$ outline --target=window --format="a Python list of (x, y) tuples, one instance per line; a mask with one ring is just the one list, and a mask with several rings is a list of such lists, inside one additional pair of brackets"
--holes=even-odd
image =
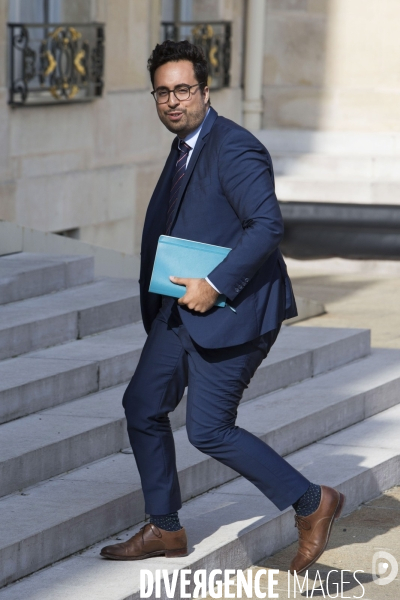
[(91, 22), (91, 0), (11, 0), (9, 4), (9, 103), (14, 106), (29, 104), (61, 103), (91, 100), (102, 94), (103, 83), (104, 47), (104, 25)]
[(229, 86), (230, 78), (231, 30), (231, 23), (219, 20), (220, 3), (213, 0), (162, 0), (162, 40), (168, 39), (177, 41), (186, 39), (195, 44), (202, 47), (209, 66), (209, 77), (208, 84), (211, 89), (218, 89)]

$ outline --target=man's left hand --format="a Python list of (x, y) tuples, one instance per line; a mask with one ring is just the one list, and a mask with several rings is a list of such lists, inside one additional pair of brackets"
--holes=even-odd
[(170, 279), (173, 283), (186, 286), (186, 293), (182, 297), (178, 299), (178, 304), (187, 306), (190, 309), (202, 313), (206, 312), (213, 307), (219, 295), (219, 293), (203, 278), (183, 278), (172, 276), (170, 276)]

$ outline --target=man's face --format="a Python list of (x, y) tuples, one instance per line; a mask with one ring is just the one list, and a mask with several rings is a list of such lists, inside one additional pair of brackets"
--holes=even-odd
[(161, 121), (166, 127), (170, 131), (176, 134), (183, 139), (200, 125), (204, 118), (208, 108), (209, 90), (206, 85), (202, 92), (194, 73), (193, 65), (190, 61), (184, 60), (167, 63), (157, 68), (154, 75), (154, 89), (165, 88), (171, 90), (178, 86), (183, 84), (188, 86), (197, 85), (190, 90), (190, 97), (186, 100), (178, 100), (173, 93), (170, 93), (168, 102), (161, 104), (156, 104), (158, 115)]

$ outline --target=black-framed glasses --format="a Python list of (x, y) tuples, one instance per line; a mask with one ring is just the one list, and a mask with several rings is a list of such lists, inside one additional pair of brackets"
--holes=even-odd
[(198, 83), (190, 86), (182, 84), (175, 87), (174, 89), (170, 90), (167, 88), (159, 88), (151, 92), (157, 104), (161, 104), (166, 103), (169, 101), (170, 94), (173, 93), (175, 97), (178, 101), (181, 101), (189, 99), (191, 94), (191, 88), (201, 85), (205, 85), (202, 83)]

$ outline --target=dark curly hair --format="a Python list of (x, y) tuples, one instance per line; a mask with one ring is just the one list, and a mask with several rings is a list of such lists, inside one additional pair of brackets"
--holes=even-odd
[(208, 65), (202, 49), (186, 40), (177, 42), (169, 40), (165, 40), (162, 44), (157, 44), (148, 60), (147, 67), (150, 73), (151, 82), (154, 88), (154, 75), (157, 68), (168, 62), (186, 60), (192, 62), (195, 76), (197, 81), (203, 85), (199, 87), (203, 90), (208, 80)]

